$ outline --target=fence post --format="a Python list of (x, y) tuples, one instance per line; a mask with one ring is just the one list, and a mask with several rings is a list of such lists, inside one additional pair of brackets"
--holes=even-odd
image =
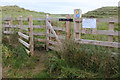
[[(48, 27), (49, 33), (49, 35), (51, 35), (51, 33), (52, 33), (50, 29)], [(49, 46), (53, 45), (49, 43), (49, 42), (48, 40), (48, 46)], [(50, 25), (53, 25), (53, 22), (52, 21), (48, 21), (52, 24)], [(49, 40), (53, 39), (51, 37), (51, 36), (49, 36)]]
[[(19, 23), (20, 27), (19, 32), (22, 32), (20, 33), (24, 32), (22, 30), (23, 24), (22, 20), (22, 16), (20, 16), (20, 20)], [(21, 39), (22, 39), (21, 35), (20, 38)]]
[[(114, 23), (115, 22), (111, 21), (109, 23), (109, 31), (114, 31)], [(108, 41), (111, 42), (113, 42), (113, 36), (111, 35), (108, 36)]]
[(47, 22), (48, 20), (48, 15), (46, 15), (46, 49), (48, 52), (49, 48), (49, 31)]
[(96, 28), (94, 28), (92, 29), (92, 33), (95, 34), (97, 33), (97, 18), (96, 20)]
[[(66, 21), (66, 40), (70, 39), (71, 33), (71, 22), (70, 21)], [(71, 19), (71, 16), (70, 15), (66, 15), (66, 17), (67, 19)]]
[(34, 53), (34, 47), (33, 34), (33, 24), (32, 15), (30, 15), (29, 18), (29, 30), (30, 42), (29, 40), (30, 46), (30, 52), (33, 57)]
[[(10, 16), (8, 16), (5, 24), (10, 26)], [(5, 31), (9, 32), (9, 27), (5, 27), (4, 31)]]
[(82, 32), (81, 27), (82, 20), (81, 19), (82, 15), (82, 11), (79, 9), (75, 9), (74, 12), (74, 31), (73, 35), (74, 39), (81, 39), (81, 30)]

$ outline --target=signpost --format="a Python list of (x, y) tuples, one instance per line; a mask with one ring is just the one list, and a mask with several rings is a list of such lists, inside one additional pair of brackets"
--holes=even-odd
[(75, 9), (74, 12), (74, 37), (73, 35), (74, 39), (80, 39), (81, 37), (81, 24), (82, 20), (81, 22), (82, 15), (82, 11), (79, 9)]

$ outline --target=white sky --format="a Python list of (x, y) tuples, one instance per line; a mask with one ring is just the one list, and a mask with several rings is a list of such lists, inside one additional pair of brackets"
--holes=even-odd
[(118, 4), (119, 0), (57, 0), (59, 1), (55, 0), (2, 0), (1, 2), (0, 0), (0, 5), (4, 6), (7, 5), (17, 5), (23, 8), (33, 10), (40, 12), (45, 12), (53, 14), (73, 14), (73, 10), (76, 9), (81, 9), (83, 13), (87, 13), (85, 12), (90, 11), (101, 7), (110, 6), (118, 6)]

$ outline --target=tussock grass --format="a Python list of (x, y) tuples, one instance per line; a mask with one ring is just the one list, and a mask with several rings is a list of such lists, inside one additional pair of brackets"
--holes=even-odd
[(49, 73), (55, 77), (70, 78), (118, 78), (120, 73), (120, 59), (119, 61), (120, 56), (112, 58), (114, 57), (110, 56), (112, 55), (112, 50), (107, 47), (98, 46), (90, 45), (79, 45), (74, 42), (74, 41), (71, 40), (67, 42), (69, 43), (64, 43), (62, 50), (58, 52), (51, 53), (50, 58), (49, 68)]
[[(36, 47), (35, 51), (35, 55), (33, 57), (28, 55), (25, 51), (24, 49), (26, 48), (21, 44), (18, 41), (18, 36), (17, 34), (13, 34), (11, 35), (3, 35), (2, 41), (3, 43), (2, 52), (2, 56), (3, 62), (2, 60), (3, 66), (3, 77), (6, 78), (43, 78), (48, 77), (49, 79), (49, 75), (44, 67), (44, 65), (42, 61), (45, 61), (45, 59), (47, 60), (47, 58), (45, 58), (44, 60), (44, 56), (47, 56), (42, 54), (46, 54), (46, 52), (42, 50), (45, 50), (43, 49), (42, 49), (38, 52)], [(35, 71), (38, 70), (37, 72)], [(40, 52), (41, 51), (43, 52)]]

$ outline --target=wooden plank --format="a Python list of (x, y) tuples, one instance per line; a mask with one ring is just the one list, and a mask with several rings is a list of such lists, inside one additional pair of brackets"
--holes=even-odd
[[(12, 28), (20, 28), (20, 25), (9, 25), (4, 24), (1, 26), (5, 27)], [(45, 28), (45, 26), (35, 25), (32, 26), (35, 28)], [(24, 28), (28, 28), (30, 26), (28, 25), (22, 25)]]
[(28, 31), (28, 27), (24, 27), (24, 26), (20, 29), (27, 31)]
[[(1, 27), (8, 28), (18, 28), (19, 30), (20, 26), (21, 25), (9, 25), (3, 24), (3, 26)], [(25, 27), (24, 25), (20, 28), (23, 30), (24, 30), (28, 31), (28, 27)]]
[[(35, 25), (33, 25), (33, 28), (47, 28), (45, 26)], [(29, 27), (29, 25), (22, 25), (25, 27)]]
[(30, 48), (30, 44), (29, 44), (21, 39), (19, 37), (19, 42), (29, 49)]
[(47, 19), (45, 18), (33, 18), (33, 20), (45, 21)]
[(9, 28), (19, 28), (21, 26), (19, 25), (9, 25), (3, 24), (2, 27)]
[(45, 26), (35, 25), (33, 25), (33, 28), (47, 28)]
[(41, 42), (46, 42), (46, 39), (35, 39), (36, 41)]
[(97, 30), (97, 32), (96, 33), (92, 33), (92, 30), (84, 30), (86, 31), (82, 30), (82, 34), (93, 34), (106, 35), (111, 35), (116, 36), (120, 36), (120, 34), (117, 33), (120, 33), (120, 31), (113, 31), (101, 30)]
[(28, 21), (28, 18), (21, 18), (23, 19), (19, 18), (2, 18), (3, 21), (14, 20), (12, 21), (16, 20), (20, 21), (18, 20)]
[(110, 47), (120, 48), (120, 43), (116, 42), (112, 42), (104, 41), (90, 40), (83, 39), (74, 40), (77, 41), (75, 42), (82, 44), (86, 44), (97, 45)]
[[(51, 30), (49, 28), (49, 34), (51, 34)], [(50, 25), (53, 25), (52, 21), (48, 21), (52, 24)], [(49, 46), (51, 46), (51, 44), (49, 42), (48, 40)], [(53, 38), (49, 37), (49, 41), (50, 40)]]
[(20, 32), (18, 32), (18, 35), (27, 40), (29, 40), (30, 37), (29, 36), (24, 34)]
[(57, 27), (53, 26), (53, 29), (59, 31), (65, 31), (65, 28), (61, 27)]
[(8, 31), (3, 31), (4, 34), (14, 34), (14, 32)]
[(48, 52), (49, 48), (49, 38), (48, 34), (49, 36), (49, 31), (48, 26), (49, 28), (48, 22), (47, 24), (49, 16), (47, 14), (46, 16), (46, 49)]
[[(114, 31), (114, 22), (109, 22), (109, 31)], [(113, 42), (113, 36), (111, 35), (108, 36), (108, 41), (111, 42)]]
[(32, 15), (30, 15), (29, 18), (29, 24), (30, 32), (29, 30), (30, 42), (29, 40), (30, 46), (30, 50), (32, 57), (34, 54), (34, 47), (33, 34), (33, 24)]
[(38, 36), (45, 36), (47, 34), (43, 33), (33, 33), (33, 35)]
[[(98, 17), (97, 22), (109, 23), (110, 18), (99, 18)], [(116, 18), (113, 18), (114, 23), (118, 23), (118, 20), (120, 19)]]
[(26, 52), (29, 56), (30, 52), (28, 49), (25, 49)]
[[(23, 32), (22, 25), (23, 27), (23, 23), (22, 19), (21, 21), (22, 17), (21, 15), (19, 23), (20, 27), (19, 32), (23, 33), (21, 32)], [(20, 36), (20, 39), (24, 38)]]

